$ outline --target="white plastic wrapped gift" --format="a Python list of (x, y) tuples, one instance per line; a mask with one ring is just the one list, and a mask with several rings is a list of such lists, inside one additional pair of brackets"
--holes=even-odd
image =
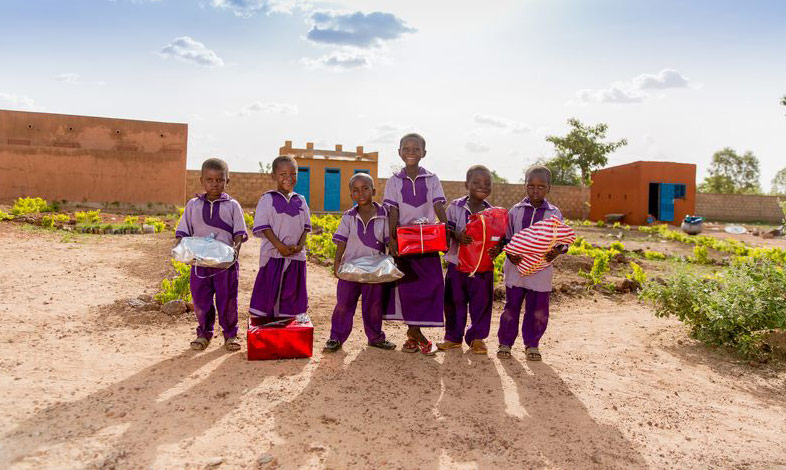
[(403, 277), (404, 275), (396, 266), (392, 257), (387, 255), (372, 255), (368, 256), (360, 257), (354, 260), (341, 264), (337, 274), (340, 279), (355, 282), (373, 284), (391, 282)]
[(235, 261), (235, 252), (233, 248), (226, 244), (215, 239), (213, 234), (208, 237), (183, 237), (178, 245), (172, 249), (172, 257), (177, 261), (202, 267), (219, 268), (229, 268)]

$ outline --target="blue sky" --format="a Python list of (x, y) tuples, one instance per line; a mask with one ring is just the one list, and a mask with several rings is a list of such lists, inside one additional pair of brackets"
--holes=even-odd
[(728, 145), (740, 152), (753, 151), (761, 161), (763, 188), (768, 189), (773, 173), (786, 165), (786, 108), (777, 104), (786, 91), (786, 1), (557, 1), (498, 0), (486, 2), (446, 1), (380, 1), (314, 2), (302, 0), (82, 0), (3, 0), (0, 4), (0, 108), (189, 123), (189, 167), (194, 168), (207, 156), (223, 156), (235, 171), (252, 171), (273, 158), (285, 139), (300, 147), (311, 140), (321, 147), (362, 145), (381, 154), (381, 175), (397, 163), (397, 138), (407, 131), (423, 132), (429, 143), (424, 165), (445, 179), (461, 179), (468, 165), (483, 162), (515, 182), (525, 167), (553, 150), (544, 137), (565, 132), (567, 118), (574, 116), (588, 123), (607, 122), (611, 139), (627, 138), (630, 144), (611, 156), (611, 165), (644, 159), (697, 163), (701, 179), (713, 152)]

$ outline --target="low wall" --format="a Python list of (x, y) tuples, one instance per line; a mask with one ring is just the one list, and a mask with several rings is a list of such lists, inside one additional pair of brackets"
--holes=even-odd
[(718, 194), (698, 193), (696, 199), (696, 214), (704, 217), (708, 220), (734, 222), (757, 222), (780, 223), (784, 216), (777, 200), (786, 200), (786, 197), (754, 195)]

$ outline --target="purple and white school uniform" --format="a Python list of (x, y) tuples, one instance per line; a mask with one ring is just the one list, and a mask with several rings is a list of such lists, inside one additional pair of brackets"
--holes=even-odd
[(306, 280), (306, 254), (304, 250), (287, 257), (282, 256), (264, 234), (263, 230), (270, 229), (284, 245), (296, 245), (304, 232), (311, 232), (310, 212), (305, 198), (301, 195), (293, 192), (287, 197), (277, 191), (268, 191), (262, 195), (256, 208), (253, 231), (254, 235), (261, 238), (259, 269), (252, 293), (249, 312), (256, 316), (279, 317), (292, 317), (307, 311), (308, 303)]
[[(523, 341), (526, 347), (537, 347), (547, 327), (549, 315), (549, 302), (552, 286), (553, 266), (550, 265), (537, 273), (527, 276), (522, 276), (515, 265), (506, 259), (504, 263), (504, 277), (506, 289), (506, 302), (500, 321), (498, 336), (500, 345), (512, 346), (517, 336), (522, 305), (524, 303), (524, 316), (521, 328)], [(540, 207), (536, 208), (530, 204), (529, 198), (525, 198), (510, 210), (506, 240), (510, 240), (514, 234), (535, 223), (556, 216), (562, 221), (563, 217), (558, 208), (544, 199)]]
[[(403, 320), (407, 325), (440, 327), (444, 325), (443, 315), (444, 287), (441, 262), (439, 253), (403, 256), (396, 259), (397, 266), (406, 275), (396, 282), (392, 303), (386, 312), (385, 320)], [(433, 204), (446, 202), (441, 184), (437, 176), (421, 167), (414, 180), (408, 177), (404, 168), (387, 180), (384, 196), (384, 205), (398, 208), (400, 225), (410, 225), (423, 217), (433, 224), (437, 219)]]
[[(457, 269), (459, 243), (451, 237), (449, 249), (444, 258), (448, 265), (445, 280), (444, 310), (445, 318), (445, 340), (458, 343), (465, 339), (468, 345), (477, 339), (481, 340), (488, 337), (491, 320), (493, 301), (493, 283), (494, 275), (493, 271), (476, 273), (472, 276)], [(452, 201), (446, 211), (448, 228), (457, 232), (464, 230), (471, 214), (468, 202), (469, 196), (465, 196)], [(465, 331), (468, 312), (471, 322), (471, 327)], [(492, 207), (488, 202), (483, 200), (484, 209)]]
[[(359, 298), (362, 294), (361, 308), (364, 330), (369, 343), (375, 343), (386, 339), (382, 329), (383, 314), (392, 292), (392, 283), (368, 284), (348, 281), (339, 279), (336, 292), (337, 302), (332, 315), (330, 338), (344, 343), (350, 335), (353, 324), (353, 319)], [(376, 214), (365, 224), (358, 213), (357, 206), (345, 212), (333, 237), (333, 243), (345, 242), (346, 246), (341, 262), (348, 262), (364, 256), (384, 254), (389, 238), (388, 212), (385, 208), (374, 202)]]
[[(198, 321), (197, 336), (212, 339), (216, 314), (225, 338), (237, 337), (238, 308), (237, 303), (239, 266), (237, 261), (230, 268), (222, 269), (191, 266), (190, 286), (194, 307), (195, 315)], [(213, 234), (215, 239), (231, 246), (235, 236), (242, 236), (244, 241), (248, 238), (242, 209), (239, 203), (224, 192), (215, 201), (208, 201), (205, 194), (201, 194), (187, 202), (182, 216), (177, 226), (175, 236), (179, 238), (192, 236), (207, 237)]]

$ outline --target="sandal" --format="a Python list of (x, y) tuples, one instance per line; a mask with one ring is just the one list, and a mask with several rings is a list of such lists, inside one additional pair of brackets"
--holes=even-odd
[(417, 343), (421, 353), (427, 356), (431, 356), (435, 355), (438, 350), (437, 346), (433, 344), (429, 341), (419, 341)]
[(460, 348), (462, 346), (461, 342), (455, 342), (447, 340), (444, 341), (440, 343), (437, 343), (437, 348), (442, 351), (451, 349)]
[(410, 338), (409, 337), (402, 347), (402, 351), (405, 352), (410, 353), (414, 353), (418, 351), (419, 349), (419, 345), (417, 340)]
[(332, 339), (329, 339), (323, 348), (323, 352), (335, 352), (342, 348), (342, 344), (340, 341)]
[(526, 359), (530, 361), (541, 361), (542, 359), (541, 353), (539, 351), (537, 347), (529, 347), (525, 348), (526, 355)]
[(504, 345), (500, 345), (498, 350), (497, 353), (497, 357), (500, 358), (508, 359), (512, 357), (511, 354), (511, 347), (509, 346)]
[(485, 344), (482, 340), (478, 339), (472, 341), (471, 345), (471, 349), (474, 354), (482, 355), (486, 355), (488, 352), (488, 350)]
[(198, 337), (190, 343), (190, 346), (192, 350), (196, 350), (200, 351), (206, 349), (210, 341), (206, 338), (202, 337)]
[(241, 344), (239, 339), (236, 335), (235, 337), (227, 338), (225, 341), (224, 346), (226, 350), (232, 352), (237, 351), (241, 349)]
[(372, 343), (368, 343), (370, 347), (379, 348), (379, 349), (388, 350), (393, 350), (396, 348), (396, 344), (393, 343), (389, 341), (382, 339), (384, 340), (377, 341)]

